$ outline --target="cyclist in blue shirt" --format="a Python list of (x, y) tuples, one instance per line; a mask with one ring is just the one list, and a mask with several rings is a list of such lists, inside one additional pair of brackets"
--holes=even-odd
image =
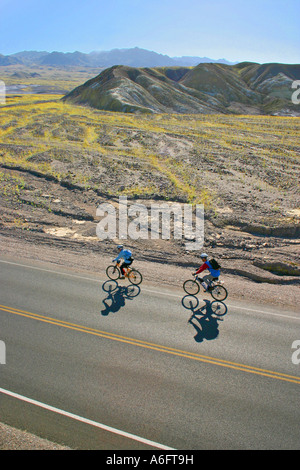
[(129, 250), (128, 249), (124, 249), (123, 245), (118, 245), (117, 248), (119, 252), (118, 256), (114, 259), (113, 258), (113, 262), (116, 262), (120, 260), (121, 259), (123, 259), (123, 263), (120, 266), (121, 274), (123, 275), (119, 278), (123, 280), (125, 276), (125, 272), (124, 268), (126, 268), (131, 265), (133, 261), (132, 252)]

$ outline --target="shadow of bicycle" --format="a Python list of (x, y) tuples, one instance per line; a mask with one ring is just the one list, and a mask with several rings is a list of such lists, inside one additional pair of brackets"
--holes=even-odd
[(126, 300), (131, 300), (139, 295), (141, 290), (139, 286), (132, 285), (126, 286), (120, 286), (117, 281), (110, 280), (103, 283), (102, 288), (107, 293), (107, 297), (103, 299), (104, 309), (100, 311), (102, 315), (105, 316), (109, 315), (110, 313), (114, 313), (118, 312), (121, 308), (125, 306)]
[(192, 295), (187, 295), (182, 298), (182, 304), (184, 308), (191, 310), (192, 314), (188, 321), (195, 329), (196, 333), (194, 337), (195, 341), (200, 343), (205, 340), (213, 340), (217, 338), (219, 334), (219, 326), (218, 322), (223, 321), (222, 317), (226, 315), (227, 311), (227, 307), (225, 303), (220, 301), (211, 301), (204, 299), (203, 302), (205, 303), (199, 306), (199, 298)]

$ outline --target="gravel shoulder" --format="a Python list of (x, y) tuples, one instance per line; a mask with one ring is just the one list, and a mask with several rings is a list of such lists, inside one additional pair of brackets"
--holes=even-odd
[(13, 427), (0, 423), (0, 450), (62, 450), (71, 450), (70, 448), (57, 444), (41, 438), (25, 431), (21, 431)]

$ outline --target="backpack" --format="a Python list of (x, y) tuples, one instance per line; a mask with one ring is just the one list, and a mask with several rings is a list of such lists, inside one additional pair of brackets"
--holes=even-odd
[(220, 264), (214, 259), (210, 259), (212, 260), (209, 260), (209, 262), (211, 266), (214, 270), (217, 270), (221, 268)]

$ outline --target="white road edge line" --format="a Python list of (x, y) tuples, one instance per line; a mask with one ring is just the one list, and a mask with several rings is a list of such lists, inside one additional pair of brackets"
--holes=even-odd
[[(19, 263), (12, 262), (8, 261), (0, 260), (0, 263), (10, 264), (36, 270), (47, 272), (55, 274), (63, 275), (80, 279), (82, 279), (94, 282), (105, 281), (102, 279), (96, 279), (90, 278), (68, 273), (61, 272), (33, 266), (30, 266)], [(300, 320), (300, 316), (298, 317), (287, 315), (270, 312), (248, 308), (227, 304), (230, 307), (237, 308), (241, 310), (249, 311), (251, 312), (262, 313), (266, 315), (276, 316), (280, 317), (293, 319)], [(145, 288), (143, 290), (147, 292), (179, 298), (182, 298), (182, 296), (165, 292), (162, 292)]]
[(147, 439), (142, 438), (133, 434), (128, 433), (111, 427), (94, 421), (74, 414), (40, 402), (23, 396), (13, 392), (0, 388), (0, 392), (4, 394), (23, 401), (40, 407), (49, 411), (51, 411), (67, 417), (84, 423), (104, 430), (139, 442), (159, 449), (166, 450), (175, 450), (175, 449)]

